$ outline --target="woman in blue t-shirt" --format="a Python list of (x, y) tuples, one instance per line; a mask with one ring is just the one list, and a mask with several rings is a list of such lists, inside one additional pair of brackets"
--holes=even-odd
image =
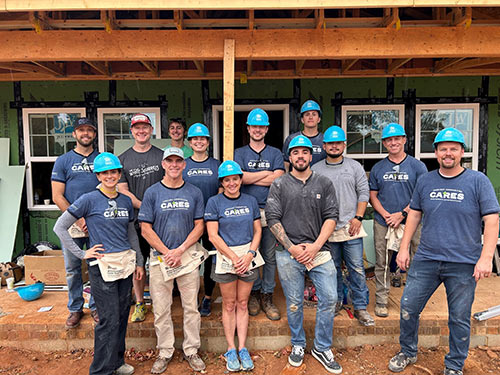
[[(187, 138), (190, 146), (193, 151), (193, 155), (186, 159), (186, 167), (183, 171), (183, 179), (199, 188), (202, 192), (205, 206), (210, 197), (216, 195), (219, 191), (219, 182), (217, 173), (220, 161), (208, 156), (207, 151), (210, 140), (210, 136), (208, 128), (204, 125), (200, 123), (195, 123), (189, 127)], [(208, 257), (204, 264), (203, 281), (204, 279), (204, 296), (198, 310), (203, 318), (211, 314), (211, 297), (216, 284), (211, 278), (211, 270), (214, 259), (213, 255)], [(206, 232), (201, 236), (202, 245), (209, 251), (215, 249), (210, 241)]]
[[(207, 203), (205, 211), (205, 219), (210, 240), (217, 250), (217, 262), (211, 273), (212, 279), (219, 283), (223, 302), (222, 320), (225, 334), (228, 345), (228, 350), (225, 355), (228, 371), (251, 370), (254, 366), (248, 351), (245, 346), (248, 327), (248, 309), (247, 305), (252, 286), (258, 275), (258, 270), (250, 269), (256, 256), (262, 233), (259, 208), (256, 199), (252, 196), (240, 193), (243, 172), (238, 164), (233, 161), (226, 161), (218, 168), (218, 176), (224, 192), (210, 198)], [(239, 348), (236, 352), (234, 336), (237, 329)]]
[[(133, 374), (134, 368), (124, 362), (125, 338), (130, 307), (130, 291), (132, 287), (132, 273), (139, 281), (144, 275), (143, 259), (134, 225), (134, 210), (130, 198), (118, 192), (116, 188), (121, 176), (121, 163), (115, 155), (108, 153), (102, 153), (94, 159), (94, 170), (100, 183), (98, 190), (82, 195), (63, 213), (54, 226), (54, 230), (64, 246), (80, 259), (87, 259), (91, 290), (94, 297), (100, 321), (95, 327), (94, 338), (94, 357), (88, 374)], [(79, 248), (67, 231), (79, 218), (84, 218), (89, 233), (91, 248), (85, 251)]]

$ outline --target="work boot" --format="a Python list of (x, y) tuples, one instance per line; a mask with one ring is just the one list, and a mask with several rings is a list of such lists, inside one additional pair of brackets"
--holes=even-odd
[(401, 372), (410, 364), (414, 364), (417, 359), (416, 355), (415, 357), (410, 357), (403, 353), (404, 352), (400, 352), (393, 357), (392, 357), (389, 363), (388, 367), (390, 371), (395, 372)]
[(172, 357), (167, 358), (165, 357), (158, 357), (154, 363), (152, 367), (151, 372), (153, 374), (160, 374), (164, 372), (167, 368), (168, 367), (168, 363), (171, 361)]
[(199, 353), (195, 353), (193, 354), (188, 356), (184, 354), (184, 359), (187, 360), (187, 361), (190, 366), (194, 371), (199, 372), (205, 370), (206, 366), (205, 364), (201, 358), (198, 354)]
[(373, 317), (368, 313), (366, 309), (360, 309), (354, 311), (354, 317), (358, 320), (361, 325), (366, 326), (374, 326), (375, 324)]
[(80, 312), (70, 312), (70, 313), (66, 321), (65, 326), (66, 329), (72, 329), (78, 327), (80, 324), (80, 322), (84, 314), (83, 311), (78, 311)]
[(250, 316), (255, 316), (259, 314), (260, 310), (261, 310), (259, 301), (260, 299), (260, 291), (251, 291), (250, 297), (248, 303), (248, 311)]
[(388, 310), (387, 305), (382, 305), (376, 304), (375, 311), (375, 315), (379, 317), (388, 317)]
[(272, 293), (261, 293), (261, 306), (267, 317), (269, 319), (273, 321), (280, 320), (281, 317), (278, 308), (273, 304), (272, 299)]
[(337, 301), (339, 302), (336, 302), (335, 309), (335, 316), (338, 316), (343, 308), (343, 303), (341, 301)]

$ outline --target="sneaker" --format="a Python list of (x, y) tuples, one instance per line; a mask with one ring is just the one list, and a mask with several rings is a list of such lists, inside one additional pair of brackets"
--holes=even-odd
[(407, 355), (402, 352), (400, 352), (393, 357), (392, 357), (389, 363), (388, 367), (390, 371), (395, 372), (402, 372), (409, 364), (413, 364), (416, 362), (417, 358), (416, 356), (412, 357), (407, 356)]
[(259, 301), (260, 299), (260, 291), (252, 291), (248, 302), (248, 311), (250, 316), (255, 316), (259, 314), (260, 310), (261, 310)]
[(236, 349), (231, 349), (224, 354), (224, 356), (226, 360), (226, 366), (227, 370), (232, 371), (230, 372), (240, 371), (241, 367), (240, 362), (237, 355)]
[(99, 322), (99, 316), (97, 310), (92, 310), (90, 314), (96, 324), (100, 323)]
[(158, 357), (154, 363), (152, 367), (151, 372), (153, 374), (160, 374), (164, 372), (167, 368), (168, 367), (168, 363), (171, 361), (172, 357), (167, 358), (165, 357)]
[(399, 276), (394, 276), (391, 280), (391, 284), (393, 287), (397, 287), (397, 288), (401, 287), (402, 281), (401, 282), (401, 277)]
[(366, 326), (374, 326), (375, 324), (373, 317), (368, 313), (366, 309), (360, 309), (354, 311), (354, 317), (358, 320), (361, 325)]
[(335, 374), (342, 374), (342, 368), (339, 363), (335, 361), (334, 356), (330, 348), (323, 352), (319, 352), (315, 347), (311, 351), (312, 356), (318, 360), (324, 367), (328, 372)]
[(268, 319), (272, 320), (273, 321), (280, 320), (281, 317), (278, 308), (273, 304), (272, 299), (272, 293), (261, 293), (261, 307), (262, 309), (265, 313)]
[(239, 356), (241, 364), (241, 369), (244, 371), (248, 371), (253, 369), (254, 365), (250, 355), (247, 349), (248, 348), (244, 348), (239, 351)]
[(375, 315), (379, 317), (388, 317), (388, 310), (386, 305), (382, 305), (376, 304), (375, 311)]
[(188, 356), (184, 354), (184, 359), (187, 360), (187, 361), (190, 366), (194, 371), (199, 372), (205, 370), (206, 367), (204, 362), (203, 361), (197, 353)]
[(72, 329), (78, 327), (80, 324), (80, 322), (84, 314), (83, 311), (78, 311), (80, 312), (70, 312), (70, 313), (65, 323), (65, 328), (68, 329)]
[(211, 299), (208, 299), (205, 297), (204, 296), (199, 307), (199, 311), (201, 316), (203, 317), (207, 317), (211, 315)]
[(451, 369), (446, 367), (444, 370), (444, 375), (463, 375), (463, 371), (461, 370), (457, 370)]
[(295, 345), (293, 345), (292, 350), (288, 358), (288, 360), (289, 364), (295, 367), (298, 367), (302, 365), (304, 357), (305, 352), (303, 347)]
[(146, 306), (144, 302), (140, 302), (136, 303), (134, 311), (132, 315), (131, 320), (133, 322), (141, 322), (145, 320), (145, 318), (147, 310)]
[(117, 369), (113, 372), (113, 375), (131, 375), (135, 372), (134, 367), (128, 364), (125, 363), (122, 365)]
[(336, 302), (335, 309), (335, 316), (338, 316), (343, 308), (343, 303), (340, 301)]

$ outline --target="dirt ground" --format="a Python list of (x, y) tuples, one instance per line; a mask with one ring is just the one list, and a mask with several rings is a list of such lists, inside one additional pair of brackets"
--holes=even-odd
[[(79, 375), (88, 374), (88, 368), (92, 359), (92, 350), (76, 350), (69, 352), (46, 353), (22, 350), (4, 347), (0, 347), (0, 375), (60, 375), (64, 374)], [(362, 347), (334, 350), (336, 358), (343, 367), (345, 375), (358, 374), (374, 375), (391, 373), (387, 370), (387, 363), (390, 358), (399, 348), (395, 345), (382, 345), (376, 346), (366, 345)], [(284, 348), (279, 351), (256, 351), (251, 353), (256, 367), (251, 373), (258, 375), (284, 375), (327, 374), (323, 367), (312, 357), (308, 353), (301, 368), (297, 369), (287, 367), (287, 357), (289, 348)], [(471, 350), (465, 365), (464, 375), (473, 375), (500, 374), (500, 348), (479, 347)], [(443, 373), (443, 359), (446, 352), (445, 348), (419, 350), (417, 365), (409, 366), (401, 375), (437, 375)], [(136, 369), (135, 374), (140, 375), (150, 374), (150, 370), (155, 357), (154, 351), (138, 352), (132, 349), (127, 352), (127, 362), (133, 365)], [(219, 353), (201, 353), (207, 365), (206, 374), (212, 375), (228, 373), (225, 367), (225, 362)], [(177, 350), (165, 374), (194, 374)]]

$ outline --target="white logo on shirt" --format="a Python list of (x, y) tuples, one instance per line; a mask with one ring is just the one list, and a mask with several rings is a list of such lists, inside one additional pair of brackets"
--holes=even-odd
[(189, 209), (190, 205), (189, 201), (185, 199), (181, 198), (176, 198), (172, 199), (164, 200), (160, 205), (162, 211), (175, 210), (184, 210)]
[(254, 169), (268, 169), (271, 167), (271, 163), (269, 161), (265, 160), (250, 160), (247, 164), (249, 168)]
[(311, 146), (313, 147), (313, 153), (316, 154), (321, 154), (322, 150), (323, 149), (319, 146), (315, 145)]
[(89, 163), (87, 160), (87, 158), (83, 158), (80, 163), (74, 163), (71, 168), (72, 171), (75, 172), (88, 172), (92, 173), (94, 168), (94, 167), (93, 163)]
[(429, 196), (431, 200), (445, 201), (456, 202), (462, 202), (464, 198), (464, 194), (462, 190), (456, 189), (444, 189), (440, 188), (442, 189), (434, 189), (434, 190), (430, 192)]
[(207, 168), (192, 168), (194, 169), (189, 169), (187, 173), (187, 176), (191, 177), (198, 176), (211, 176), (213, 175), (213, 171), (211, 169)]
[(109, 200), (108, 203), (108, 208), (104, 211), (103, 216), (108, 219), (113, 219), (119, 217), (124, 217), (128, 218), (129, 214), (128, 210), (125, 208), (119, 208), (115, 200)]
[(237, 207), (233, 207), (225, 209), (224, 214), (227, 218), (228, 217), (242, 216), (250, 214), (250, 209), (246, 206), (235, 206)]

